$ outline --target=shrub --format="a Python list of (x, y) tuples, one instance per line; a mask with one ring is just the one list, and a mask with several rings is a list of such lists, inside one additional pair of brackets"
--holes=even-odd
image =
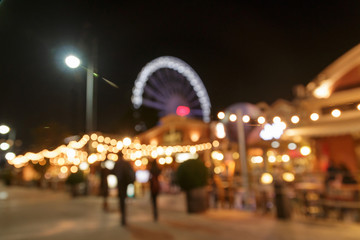
[(182, 163), (180, 165), (177, 170), (176, 175), (178, 183), (182, 190), (187, 191), (188, 191), (195, 188), (202, 187), (207, 185), (208, 175), (208, 170), (203, 162), (199, 159), (195, 159), (193, 160), (189, 160)]

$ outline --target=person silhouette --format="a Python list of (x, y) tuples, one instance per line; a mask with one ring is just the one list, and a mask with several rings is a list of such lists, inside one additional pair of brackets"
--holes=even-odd
[(151, 200), (153, 211), (153, 217), (154, 221), (157, 221), (158, 219), (157, 198), (157, 197), (160, 191), (159, 174), (160, 176), (161, 171), (156, 162), (156, 160), (153, 160), (150, 164), (150, 170), (149, 168), (150, 174), (150, 179), (149, 177), (150, 186)]
[(135, 173), (130, 163), (129, 162), (124, 160), (123, 156), (119, 155), (119, 159), (118, 160), (115, 164), (114, 166), (113, 173), (117, 178), (118, 183), (117, 188), (118, 186), (118, 195), (120, 208), (121, 216), (121, 225), (124, 226), (126, 225), (126, 203), (125, 203), (127, 195), (127, 188), (129, 184), (134, 182), (135, 180)]

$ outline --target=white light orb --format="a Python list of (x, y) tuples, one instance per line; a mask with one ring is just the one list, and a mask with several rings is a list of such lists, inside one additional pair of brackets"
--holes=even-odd
[(237, 116), (235, 114), (231, 114), (229, 118), (229, 119), (231, 122), (235, 122), (237, 120)]
[(271, 174), (269, 173), (264, 173), (261, 175), (261, 179), (260, 179), (262, 184), (271, 184), (273, 182), (273, 178)]
[(358, 103), (357, 108), (360, 112), (360, 104), (359, 105)]
[(281, 118), (279, 116), (275, 116), (273, 119), (273, 123), (280, 123), (281, 122)]
[(0, 133), (3, 134), (7, 134), (10, 130), (10, 128), (8, 126), (4, 125), (0, 125)]
[(107, 179), (108, 187), (112, 189), (117, 187), (118, 181), (117, 182), (117, 177), (115, 175), (111, 174), (110, 173), (107, 177)]
[(111, 160), (106, 160), (104, 163), (105, 168), (107, 168), (109, 170), (113, 170), (115, 165), (115, 162)]
[(274, 163), (276, 161), (276, 157), (273, 155), (272, 155), (268, 157), (268, 161), (271, 163)]
[(310, 115), (310, 119), (313, 121), (317, 121), (319, 118), (319, 114), (315, 113), (313, 113)]
[(69, 56), (65, 58), (65, 62), (67, 66), (74, 69), (75, 68), (79, 67), (81, 62), (80, 63), (80, 59), (72, 55)]
[(279, 148), (280, 147), (280, 143), (277, 141), (273, 141), (271, 144), (272, 147), (275, 148)]
[(79, 166), (80, 170), (84, 171), (88, 169), (89, 168), (89, 164), (86, 162), (81, 162)]
[(218, 119), (222, 120), (223, 119), (225, 118), (225, 113), (223, 112), (219, 112), (217, 115)]
[(5, 154), (5, 159), (9, 161), (13, 160), (16, 156), (13, 152), (9, 152)]
[(332, 116), (336, 118), (340, 117), (341, 113), (342, 112), (338, 109), (334, 109), (331, 113)]
[(4, 142), (0, 144), (0, 149), (5, 151), (9, 149), (10, 147), (9, 143), (5, 142)]
[(300, 148), (300, 153), (304, 156), (308, 156), (311, 152), (311, 148), (308, 146), (304, 146)]
[(129, 137), (125, 137), (122, 142), (123, 142), (123, 145), (127, 147), (130, 146), (132, 141), (131, 140)]
[(298, 146), (294, 143), (289, 143), (288, 145), (288, 149), (291, 150), (295, 150), (297, 147)]
[(286, 154), (282, 155), (282, 161), (285, 162), (289, 162), (290, 160), (290, 156)]
[(295, 124), (299, 123), (300, 119), (297, 115), (295, 115), (291, 117), (291, 121), (294, 125)]
[(260, 117), (259, 116), (257, 120), (259, 124), (264, 124), (266, 120), (265, 117), (261, 116)]
[(248, 123), (250, 120), (250, 116), (246, 115), (245, 114), (242, 118), (242, 120), (244, 123)]
[(223, 123), (219, 122), (218, 124), (217, 122), (215, 129), (215, 133), (216, 137), (222, 139), (226, 137), (225, 127)]

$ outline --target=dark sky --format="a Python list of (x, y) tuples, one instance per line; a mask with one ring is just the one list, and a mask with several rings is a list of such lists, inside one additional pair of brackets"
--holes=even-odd
[(85, 61), (89, 54), (88, 47), (92, 37), (96, 37), (98, 44), (98, 72), (119, 85), (121, 89), (115, 89), (103, 82), (98, 82), (98, 130), (110, 133), (117, 133), (124, 127), (123, 122), (132, 115), (130, 98), (133, 85), (138, 73), (146, 63), (160, 56), (167, 55), (178, 57), (191, 65), (201, 78), (208, 92), (212, 106), (212, 114), (237, 102), (256, 103), (262, 101), (270, 103), (280, 98), (292, 99), (292, 87), (298, 84), (306, 84), (335, 59), (359, 43), (360, 35), (360, 0), (339, 1), (188, 1), (132, 1), (116, 3), (104, 0), (66, 0), (58, 1), (2, 0), (0, 4), (0, 44), (1, 116), (0, 121), (16, 128), (18, 137), (28, 141), (34, 129), (46, 127), (51, 123), (56, 123), (74, 134), (84, 131), (85, 83), (85, 71), (67, 69), (62, 60), (70, 52), (78, 52)]

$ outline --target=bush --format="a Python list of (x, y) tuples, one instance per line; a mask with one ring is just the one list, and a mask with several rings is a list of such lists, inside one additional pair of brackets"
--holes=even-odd
[(182, 190), (187, 191), (197, 188), (206, 186), (207, 185), (208, 175), (208, 170), (203, 162), (199, 159), (194, 159), (196, 160), (189, 160), (182, 163), (180, 165), (177, 170), (176, 175), (178, 183)]

